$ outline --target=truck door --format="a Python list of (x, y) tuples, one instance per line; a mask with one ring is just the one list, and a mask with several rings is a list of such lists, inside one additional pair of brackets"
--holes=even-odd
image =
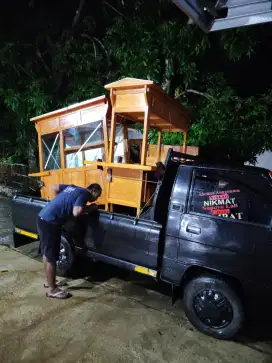
[(153, 221), (141, 220), (137, 220), (133, 217), (125, 216), (120, 214), (103, 212), (100, 212), (99, 220), (93, 221), (93, 224), (89, 221), (87, 234), (85, 240), (86, 247), (90, 250), (117, 259), (146, 267), (152, 269), (157, 269), (158, 251), (161, 225)]
[(260, 284), (268, 282), (268, 276), (271, 276), (272, 236), (272, 213), (271, 200), (260, 191), (252, 186), (252, 181), (256, 176), (236, 171), (199, 169), (194, 169), (185, 212), (181, 219), (179, 236), (180, 240), (178, 255), (179, 260), (188, 263), (207, 266), (215, 270), (221, 271), (237, 277), (242, 281), (254, 284), (258, 280)]

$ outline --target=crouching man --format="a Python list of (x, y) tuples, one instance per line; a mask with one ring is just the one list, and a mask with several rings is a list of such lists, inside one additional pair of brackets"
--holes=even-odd
[(93, 203), (101, 196), (102, 190), (99, 184), (91, 184), (87, 189), (72, 185), (67, 185), (61, 184), (59, 185), (54, 185), (53, 189), (56, 195), (54, 199), (47, 204), (40, 212), (37, 219), (37, 227), (40, 240), (40, 249), (43, 257), (45, 273), (47, 283), (45, 287), (49, 288), (49, 292), (45, 295), (50, 298), (65, 299), (71, 296), (69, 293), (60, 289), (61, 283), (56, 283), (56, 262), (59, 257), (61, 234), (62, 227), (71, 216), (78, 217), (84, 214), (86, 210), (86, 205), (88, 202)]

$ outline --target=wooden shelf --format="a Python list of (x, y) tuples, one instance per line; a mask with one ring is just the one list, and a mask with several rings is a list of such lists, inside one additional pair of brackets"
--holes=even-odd
[(115, 163), (101, 162), (89, 161), (85, 160), (84, 163), (86, 165), (94, 165), (106, 167), (111, 168), (129, 169), (133, 169), (145, 171), (151, 171), (157, 169), (152, 166), (146, 166), (138, 164), (131, 164)]
[[(87, 144), (80, 150), (82, 151), (86, 151), (91, 149), (102, 148), (104, 147), (104, 142), (100, 142), (98, 143)], [(80, 148), (82, 146), (72, 146), (74, 147), (66, 148), (64, 150), (65, 155), (77, 152)]]

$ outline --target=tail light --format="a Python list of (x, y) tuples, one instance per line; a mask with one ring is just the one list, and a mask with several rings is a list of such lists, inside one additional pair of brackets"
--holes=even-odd
[(269, 175), (272, 180), (272, 171), (269, 171)]

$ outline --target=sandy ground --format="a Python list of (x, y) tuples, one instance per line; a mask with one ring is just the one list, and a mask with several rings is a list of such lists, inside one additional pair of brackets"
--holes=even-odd
[[(195, 363), (231, 362), (244, 363), (249, 362), (272, 363), (272, 347), (269, 342), (249, 343), (219, 341), (208, 337), (194, 330), (185, 317), (180, 301), (172, 308), (169, 296), (153, 290), (135, 276), (125, 279), (110, 276), (103, 280), (77, 279), (68, 281), (69, 285), (68, 289), (74, 294), (70, 300), (60, 301), (47, 299), (44, 295), (42, 267), (41, 262), (6, 247), (0, 246), (0, 266), (8, 266), (8, 272), (0, 274), (0, 363), (25, 362), (29, 363), (44, 362), (48, 363), (73, 362), (125, 362), (182, 362)], [(32, 247), (32, 256), (36, 249)]]

